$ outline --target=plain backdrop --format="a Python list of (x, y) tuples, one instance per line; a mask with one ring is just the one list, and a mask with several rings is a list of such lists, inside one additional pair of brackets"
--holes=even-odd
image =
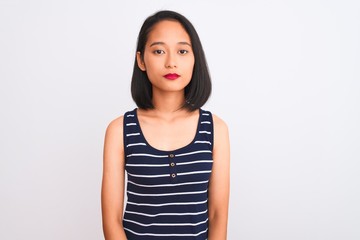
[(137, 34), (145, 18), (158, 10), (169, 9), (183, 14), (193, 23), (201, 38), (213, 81), (213, 92), (210, 100), (203, 108), (211, 111), (221, 117), (229, 125), (231, 141), (231, 191), (228, 234), (230, 240), (336, 240), (360, 240), (360, 2), (347, 0), (268, 1), (264, 0), (212, 1), (199, 0), (193, 1), (151, 0), (122, 1), (106, 0), (0, 0), (0, 239), (9, 240), (31, 239), (42, 240), (94, 240), (103, 239), (100, 202), (103, 141), (106, 128), (110, 121), (135, 107), (130, 95), (130, 81), (134, 62)]

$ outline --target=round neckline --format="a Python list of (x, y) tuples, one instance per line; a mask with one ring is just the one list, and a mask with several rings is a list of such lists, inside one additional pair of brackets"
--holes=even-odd
[(147, 140), (142, 130), (138, 117), (138, 108), (135, 108), (134, 111), (134, 117), (139, 129), (140, 134), (142, 137), (147, 146), (156, 151), (161, 153), (165, 153), (167, 154), (172, 153), (176, 153), (182, 150), (187, 148), (193, 144), (195, 142), (198, 135), (198, 133), (200, 129), (201, 118), (203, 110), (200, 107), (198, 110), (198, 120), (195, 134), (191, 142), (181, 147), (177, 148), (173, 150), (163, 150), (153, 147)]

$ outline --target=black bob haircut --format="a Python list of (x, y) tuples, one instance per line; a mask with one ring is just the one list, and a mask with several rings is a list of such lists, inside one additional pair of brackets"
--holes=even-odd
[[(148, 35), (156, 24), (164, 20), (176, 21), (180, 23), (188, 34), (190, 38), (195, 61), (193, 71), (192, 78), (189, 84), (185, 88), (185, 101), (182, 107), (190, 111), (193, 111), (201, 107), (206, 103), (210, 96), (212, 87), (211, 80), (205, 56), (200, 39), (194, 27), (190, 21), (182, 15), (176, 12), (167, 10), (157, 12), (153, 15), (148, 17), (144, 22), (139, 33), (137, 43), (136, 52), (140, 52), (141, 59), (143, 58), (146, 43), (148, 39)], [(142, 109), (153, 109), (154, 107), (152, 101), (152, 85), (148, 78), (147, 73), (139, 68), (137, 64), (136, 55), (135, 60), (131, 84), (131, 91), (132, 97), (138, 107)]]

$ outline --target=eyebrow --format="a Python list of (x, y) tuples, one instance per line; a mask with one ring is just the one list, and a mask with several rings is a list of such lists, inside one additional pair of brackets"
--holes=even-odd
[[(151, 47), (155, 45), (165, 45), (165, 43), (163, 42), (154, 42), (150, 44), (150, 48)], [(178, 42), (178, 44), (183, 45), (187, 45), (191, 47), (192, 47), (190, 43), (186, 42)]]

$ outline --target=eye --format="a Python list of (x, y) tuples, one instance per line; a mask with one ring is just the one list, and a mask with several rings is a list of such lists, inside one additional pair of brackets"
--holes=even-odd
[(166, 53), (162, 50), (156, 50), (152, 52), (155, 53), (153, 54), (160, 55)]
[(179, 50), (179, 53), (182, 55), (184, 55), (190, 51), (186, 50)]

